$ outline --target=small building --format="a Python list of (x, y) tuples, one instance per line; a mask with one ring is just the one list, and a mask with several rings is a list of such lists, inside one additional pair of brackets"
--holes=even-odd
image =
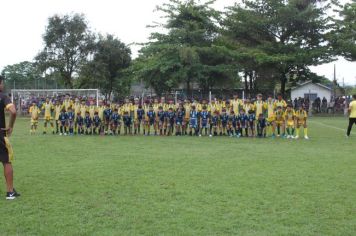
[(331, 99), (333, 92), (332, 88), (326, 86), (319, 83), (314, 83), (311, 81), (307, 81), (303, 83), (302, 83), (297, 86), (292, 88), (291, 91), (291, 98), (293, 102), (296, 97), (297, 99), (300, 97), (305, 98), (309, 98), (311, 102), (312, 101), (314, 101), (318, 96), (321, 100), (325, 97), (329, 103)]

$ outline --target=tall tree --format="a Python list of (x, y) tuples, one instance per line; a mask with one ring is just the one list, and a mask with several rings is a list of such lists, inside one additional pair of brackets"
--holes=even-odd
[(2, 71), (1, 74), (5, 76), (6, 78), (6, 82), (8, 88), (12, 88), (31, 89), (38, 87), (37, 83), (42, 82), (43, 78), (43, 77), (35, 63), (27, 61), (24, 61), (19, 63), (11, 65), (6, 66)]
[(63, 16), (55, 15), (49, 18), (45, 33), (43, 36), (45, 47), (35, 58), (41, 67), (43, 71), (58, 72), (63, 82), (67, 88), (73, 88), (73, 79), (79, 71), (81, 64), (87, 60), (88, 56), (93, 48), (93, 39), (94, 37), (89, 30), (84, 15), (76, 14), (72, 15), (65, 15)]
[(336, 20), (336, 30), (332, 32), (332, 40), (334, 44), (336, 51), (350, 61), (356, 61), (356, 0), (352, 0), (354, 2), (346, 4), (340, 12), (341, 20)]
[(142, 48), (136, 67), (138, 76), (141, 78), (159, 94), (167, 92), (184, 84), (189, 95), (193, 82), (198, 83), (202, 89), (206, 91), (212, 88), (221, 81), (229, 79), (236, 78), (237, 72), (236, 68), (225, 64), (226, 57), (219, 47), (213, 47), (219, 31), (217, 20), (220, 14), (210, 6), (215, 2), (211, 1), (201, 4), (194, 0), (181, 1), (177, 0), (171, 0), (167, 3), (157, 9), (162, 12), (167, 20), (165, 24), (159, 26), (163, 28), (166, 33), (155, 33), (151, 34), (150, 41)]
[(224, 25), (229, 42), (229, 44), (234, 46), (241, 61), (242, 58), (245, 73), (258, 70), (259, 66), (275, 68), (281, 87), (281, 91), (284, 95), (288, 79), (294, 76), (295, 72), (310, 65), (315, 65), (324, 63), (330, 61), (331, 57), (331, 51), (330, 47), (327, 43), (326, 34), (330, 27), (330, 19), (325, 12), (331, 7), (330, 1), (324, 0), (316, 1), (294, 0), (243, 0), (241, 4), (237, 4), (229, 9)]
[(78, 87), (85, 88), (95, 87), (100, 89), (101, 92), (105, 95), (106, 99), (111, 100), (111, 94), (114, 92), (121, 97), (126, 96), (129, 92), (130, 86), (131, 84), (129, 78), (125, 73), (125, 69), (129, 68), (131, 61), (131, 50), (123, 43), (112, 35), (105, 36), (99, 36), (99, 41), (94, 45), (93, 59), (89, 61), (83, 66), (78, 83)]

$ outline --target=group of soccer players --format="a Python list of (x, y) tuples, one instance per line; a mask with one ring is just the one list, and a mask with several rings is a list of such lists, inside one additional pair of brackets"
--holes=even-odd
[(88, 105), (86, 101), (80, 101), (77, 97), (74, 101), (67, 95), (63, 101), (58, 100), (53, 102), (48, 98), (39, 108), (34, 101), (29, 110), (31, 117), (31, 134), (35, 133), (37, 128), (40, 114), (44, 113), (44, 134), (48, 133), (48, 128), (50, 124), (53, 134), (66, 135), (78, 134), (83, 135), (154, 135), (169, 136), (174, 135), (178, 136), (182, 135), (247, 137), (276, 137), (299, 138), (300, 128), (304, 129), (304, 138), (308, 140), (307, 129), (307, 112), (303, 104), (295, 111), (279, 94), (277, 100), (270, 96), (264, 102), (260, 93), (254, 102), (240, 99), (236, 96), (229, 100), (212, 100), (209, 104), (205, 99), (200, 102), (187, 100), (175, 103), (172, 99), (166, 102), (165, 98), (155, 99), (151, 102), (140, 103), (139, 99), (130, 100), (126, 99), (123, 104), (106, 103), (100, 102), (99, 107), (92, 102)]

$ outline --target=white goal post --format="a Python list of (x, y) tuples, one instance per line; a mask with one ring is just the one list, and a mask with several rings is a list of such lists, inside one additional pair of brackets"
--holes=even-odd
[(55, 98), (55, 97), (68, 95), (76, 97), (95, 97), (96, 103), (98, 107), (99, 103), (99, 99), (100, 93), (98, 89), (12, 89), (11, 92), (11, 101), (17, 105), (16, 103), (33, 98)]

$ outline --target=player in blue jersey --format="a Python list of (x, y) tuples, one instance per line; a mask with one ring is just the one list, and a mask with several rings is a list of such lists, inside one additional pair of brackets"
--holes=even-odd
[(211, 117), (210, 128), (210, 138), (212, 135), (216, 136), (218, 135), (218, 131), (219, 119), (219, 113), (216, 109), (216, 111), (214, 111)]
[(191, 136), (193, 135), (193, 131), (194, 129), (194, 134), (197, 135), (198, 135), (198, 113), (195, 106), (193, 106), (195, 105), (191, 106), (191, 109), (189, 117), (189, 135)]
[(147, 135), (150, 135), (151, 127), (153, 127), (155, 131), (155, 135), (156, 133), (155, 126), (156, 118), (156, 114), (154, 110), (152, 105), (150, 105), (146, 115), (147, 115), (147, 122), (146, 127), (147, 131)]
[(231, 137), (235, 135), (237, 135), (236, 129), (237, 127), (237, 118), (233, 110), (231, 110), (229, 115), (228, 118), (228, 131), (227, 129), (228, 134)]
[(166, 112), (164, 111), (162, 106), (159, 106), (157, 114), (158, 122), (158, 126), (160, 136), (165, 135), (164, 129), (166, 116)]
[(167, 115), (166, 113), (167, 131), (167, 135), (172, 135), (174, 131), (174, 127), (176, 116), (176, 115), (172, 107), (171, 106), (168, 110)]
[(111, 122), (110, 120), (111, 124), (110, 125), (111, 129), (111, 133), (114, 135), (120, 135), (121, 125), (121, 117), (119, 113), (118, 114), (118, 110), (119, 109), (115, 108), (111, 117)]
[(222, 111), (220, 115), (221, 126), (220, 131), (220, 136), (223, 135), (227, 135), (227, 127), (229, 116), (227, 113), (225, 108), (223, 109), (222, 110)]
[(255, 137), (255, 122), (256, 118), (254, 110), (249, 110), (248, 113), (248, 120), (249, 136), (251, 137)]
[[(239, 135), (241, 137), (246, 136), (244, 137), (248, 137), (248, 118), (247, 114), (246, 114), (244, 109), (241, 109), (238, 118)], [(245, 131), (245, 135), (243, 134)]]
[(258, 118), (256, 126), (257, 126), (257, 137), (262, 138), (262, 137), (266, 137), (266, 133), (267, 121), (263, 114), (264, 113), (260, 113)]
[(107, 103), (103, 112), (104, 122), (104, 132), (105, 134), (109, 134), (109, 132), (111, 132), (110, 128), (110, 124), (112, 113), (113, 113), (111, 107), (109, 106), (111, 105)]
[(132, 132), (132, 117), (128, 111), (125, 111), (123, 115), (124, 132), (124, 135), (130, 134), (131, 136)]
[(143, 134), (145, 134), (145, 128), (144, 124), (145, 116), (145, 111), (142, 106), (143, 105), (139, 105), (137, 111), (136, 110), (137, 116), (137, 122), (136, 126), (138, 134), (140, 134), (141, 130), (141, 124), (143, 128)]
[(85, 129), (85, 133), (86, 135), (91, 134), (92, 134), (92, 120), (90, 116), (90, 112), (88, 111), (86, 111), (85, 114), (84, 121)]
[(176, 113), (176, 117), (175, 121), (176, 127), (176, 136), (184, 134), (183, 133), (183, 124), (185, 116), (185, 112), (183, 106), (180, 104)]
[(202, 136), (203, 129), (205, 133), (205, 136), (209, 135), (208, 131), (210, 120), (210, 114), (207, 110), (207, 108), (205, 104), (202, 108), (202, 111), (200, 113), (200, 132), (199, 136)]
[(66, 130), (67, 124), (67, 115), (65, 109), (66, 108), (62, 108), (61, 113), (59, 115), (60, 131), (60, 135), (67, 135), (66, 131), (68, 130)]
[(71, 106), (68, 107), (67, 116), (67, 128), (68, 126), (69, 135), (73, 135), (74, 133), (74, 129), (75, 115)]
[(79, 112), (78, 111), (77, 116), (75, 120), (75, 125), (77, 128), (77, 134), (79, 135), (83, 135), (84, 133), (84, 119), (81, 114), (81, 112)]
[(96, 110), (94, 113), (93, 122), (93, 134), (100, 134), (101, 132), (101, 124), (102, 122), (99, 116), (99, 114)]

